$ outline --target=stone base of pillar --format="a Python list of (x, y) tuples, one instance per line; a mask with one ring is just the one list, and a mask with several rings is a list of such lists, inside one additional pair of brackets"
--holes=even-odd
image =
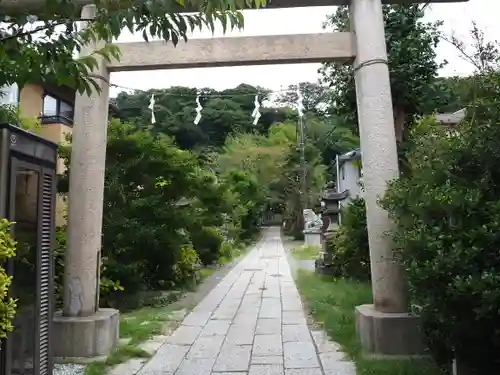
[(405, 313), (383, 313), (376, 311), (373, 305), (361, 305), (356, 308), (356, 325), (357, 335), (364, 352), (369, 355), (396, 356), (416, 356), (425, 355), (425, 348), (419, 325), (419, 318)]
[(314, 246), (321, 247), (322, 243), (321, 240), (322, 234), (318, 231), (304, 231), (304, 235), (305, 245), (308, 246)]
[(52, 343), (53, 356), (59, 358), (67, 359), (72, 358), (78, 359), (99, 357), (106, 356), (117, 346), (119, 338), (119, 311), (114, 309), (99, 309), (94, 315), (86, 317), (65, 317), (60, 312), (56, 313), (53, 320), (52, 331), (53, 342)]

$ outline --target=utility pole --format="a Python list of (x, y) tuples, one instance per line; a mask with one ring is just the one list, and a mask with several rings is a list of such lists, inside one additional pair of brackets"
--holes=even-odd
[(307, 183), (307, 173), (305, 155), (305, 144), (304, 123), (303, 116), (299, 116), (299, 131), (300, 139), (299, 143), (300, 157), (301, 184), (301, 201), (302, 209), (306, 209), (308, 204)]
[(304, 211), (307, 207), (308, 202), (307, 195), (307, 183), (306, 179), (307, 175), (306, 166), (306, 161), (305, 148), (306, 142), (304, 132), (304, 109), (302, 93), (300, 91), (300, 83), (297, 83), (297, 114), (299, 118), (298, 128), (299, 132), (300, 169), (301, 180), (300, 187), (300, 202), (301, 210), (300, 214), (298, 218), (301, 225), (304, 230), (305, 228)]
[(300, 139), (299, 143), (300, 157), (301, 184), (301, 191), (300, 198), (302, 210), (306, 208), (308, 204), (307, 185), (307, 175), (305, 155), (305, 141), (303, 113), (304, 109), (303, 104), (303, 97), (300, 90), (300, 82), (297, 85), (297, 110), (299, 125), (299, 135)]

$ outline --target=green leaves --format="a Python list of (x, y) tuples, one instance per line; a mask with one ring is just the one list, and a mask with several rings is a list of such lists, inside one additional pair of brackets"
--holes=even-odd
[[(9, 288), (13, 278), (7, 274), (6, 270), (2, 267), (0, 267), (0, 338), (3, 339), (7, 337), (8, 333), (13, 330), (12, 320), (15, 315), (16, 301), (9, 296)], [(16, 254), (16, 242), (12, 236), (11, 228), (14, 223), (12, 223), (2, 218), (0, 221), (0, 261), (4, 264)]]
[(225, 32), (236, 28), (241, 29), (244, 25), (243, 16), (239, 9), (264, 6), (265, 0), (168, 0), (152, 1), (142, 0), (126, 2), (106, 2), (96, 1), (97, 9), (96, 17), (88, 28), (80, 29), (76, 22), (80, 20), (79, 9), (76, 3), (70, 0), (47, 0), (45, 8), (39, 15), (36, 26), (31, 22), (34, 18), (18, 8), (0, 27), (0, 63), (2, 67), (0, 74), (0, 86), (9, 85), (15, 82), (21, 86), (27, 83), (38, 83), (63, 84), (74, 88), (80, 92), (88, 92), (98, 87), (91, 74), (97, 63), (96, 57), (101, 57), (108, 61), (119, 58), (119, 53), (115, 46), (108, 45), (91, 53), (89, 57), (74, 58), (74, 53), (81, 51), (83, 46), (100, 40), (111, 41), (118, 38), (124, 28), (133, 33), (141, 33), (145, 41), (157, 38), (177, 44), (182, 40), (186, 41), (192, 31), (206, 29), (213, 31), (219, 23)]

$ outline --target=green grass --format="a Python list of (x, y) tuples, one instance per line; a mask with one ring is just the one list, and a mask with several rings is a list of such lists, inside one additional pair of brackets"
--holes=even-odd
[(300, 270), (297, 277), (297, 282), (300, 292), (317, 323), (321, 324), (332, 339), (342, 345), (345, 351), (356, 363), (357, 375), (443, 375), (429, 359), (400, 360), (392, 359), (370, 359), (362, 356), (361, 348), (356, 338), (355, 323), (355, 306), (372, 302), (371, 288), (368, 284), (345, 280), (335, 280), (306, 271)]
[(120, 316), (120, 338), (126, 338), (131, 339), (129, 343), (119, 347), (110, 354), (104, 363), (92, 363), (87, 366), (85, 371), (85, 375), (104, 375), (110, 367), (124, 362), (131, 358), (146, 358), (150, 355), (145, 351), (137, 347), (137, 345), (147, 340), (152, 336), (161, 334), (163, 327), (168, 320), (170, 311), (168, 307), (162, 307), (154, 308), (148, 307), (125, 313)]
[(105, 375), (108, 367), (105, 363), (100, 362), (96, 362), (90, 364), (86, 366), (85, 371), (85, 375)]
[(217, 268), (213, 267), (205, 267), (207, 268), (202, 268), (200, 271), (200, 275), (202, 279), (208, 278), (209, 277), (213, 275), (217, 270)]
[(303, 245), (305, 246), (300, 246), (292, 249), (291, 252), (292, 256), (296, 259), (301, 260), (313, 260), (318, 258), (320, 254), (321, 248), (318, 246)]
[(131, 338), (130, 344), (138, 344), (150, 338), (151, 336), (161, 334), (162, 328), (168, 320), (171, 310), (167, 305), (162, 307), (153, 307), (143, 308), (127, 313), (121, 315), (120, 320), (120, 336), (126, 338)]
[(105, 363), (108, 366), (114, 366), (124, 362), (131, 358), (148, 358), (150, 357), (149, 353), (144, 350), (130, 344), (125, 345), (119, 348), (109, 355)]

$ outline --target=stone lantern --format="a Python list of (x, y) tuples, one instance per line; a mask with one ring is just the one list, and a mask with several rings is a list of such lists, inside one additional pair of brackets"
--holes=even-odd
[(336, 191), (336, 184), (331, 180), (326, 186), (321, 198), (321, 211), (323, 223), (322, 230), (322, 255), (316, 263), (316, 271), (319, 273), (327, 273), (328, 267), (331, 261), (328, 255), (328, 241), (330, 241), (333, 234), (338, 228), (339, 223), (340, 209), (339, 201), (343, 200), (348, 197), (349, 193), (347, 190), (340, 193)]

